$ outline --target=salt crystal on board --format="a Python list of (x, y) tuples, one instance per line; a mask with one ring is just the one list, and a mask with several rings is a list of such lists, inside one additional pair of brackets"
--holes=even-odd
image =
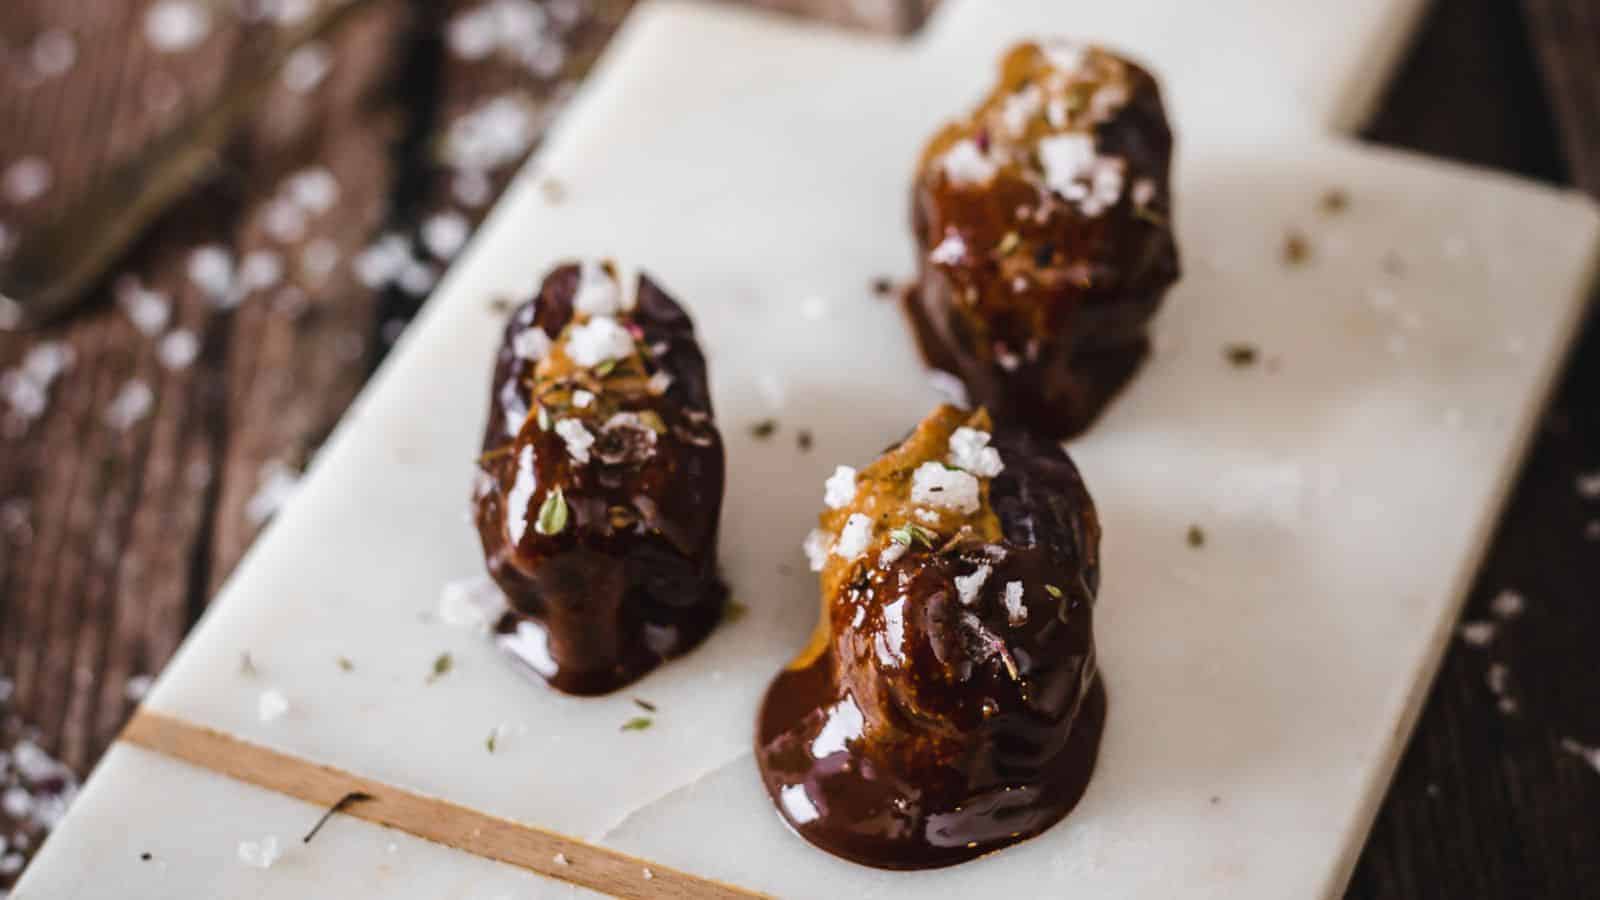
[(340, 256), (339, 246), (332, 240), (327, 238), (317, 238), (306, 245), (300, 253), (300, 269), (304, 276), (315, 285), (321, 282), (337, 267)]
[(144, 30), (146, 38), (155, 49), (162, 52), (178, 52), (192, 48), (204, 40), (211, 28), (210, 15), (205, 5), (193, 0), (160, 0), (147, 10), (144, 20)]
[(270, 518), (285, 504), (298, 487), (301, 474), (280, 461), (272, 460), (263, 465), (258, 476), (258, 487), (247, 503), (245, 510), (246, 517), (252, 524), (260, 525)]
[(124, 695), (129, 701), (137, 703), (143, 700), (153, 683), (153, 677), (149, 675), (136, 675), (129, 678), (124, 687)]
[(138, 331), (147, 336), (153, 337), (165, 329), (171, 314), (171, 305), (167, 296), (161, 291), (146, 288), (137, 276), (127, 275), (117, 279), (114, 290), (118, 304)]
[(199, 341), (193, 332), (185, 329), (177, 329), (164, 336), (157, 345), (157, 358), (159, 363), (169, 371), (177, 371), (187, 368), (199, 355)]
[(73, 66), (77, 58), (77, 42), (70, 33), (58, 28), (44, 31), (34, 40), (30, 52), (30, 57), (33, 68), (40, 75), (47, 78), (65, 73)]
[(1524, 609), (1526, 604), (1524, 596), (1516, 590), (1506, 589), (1498, 593), (1491, 601), (1491, 611), (1498, 618), (1504, 620), (1510, 619), (1520, 616)]
[(210, 244), (195, 248), (188, 258), (186, 272), (190, 282), (214, 300), (228, 296), (232, 290), (234, 279), (234, 260), (232, 254), (220, 245)]
[(1581, 474), (1575, 479), (1575, 489), (1580, 498), (1587, 500), (1593, 500), (1600, 499), (1600, 469), (1592, 472)]
[(238, 843), (236, 852), (240, 862), (253, 868), (268, 869), (280, 858), (281, 849), (276, 836), (268, 836), (259, 841), (244, 840)]
[(261, 692), (258, 698), (257, 707), (258, 718), (262, 723), (272, 722), (284, 716), (290, 710), (290, 704), (286, 696), (279, 690), (275, 688), (270, 688)]
[(311, 42), (295, 50), (284, 62), (280, 77), (286, 88), (295, 93), (302, 94), (311, 92), (322, 82), (332, 65), (332, 55), (325, 44), (318, 42)]
[(451, 211), (433, 215), (424, 222), (421, 229), (422, 244), (436, 257), (442, 260), (452, 259), (465, 243), (469, 233), (469, 225), (465, 217), (458, 213)]
[(126, 430), (145, 418), (154, 406), (155, 395), (147, 383), (140, 379), (135, 378), (128, 381), (122, 386), (104, 411), (103, 418), (107, 425), (117, 430)]
[(482, 574), (449, 581), (441, 591), (438, 607), (438, 615), (443, 624), (486, 633), (506, 605), (501, 591), (491, 579)]
[(319, 214), (330, 211), (337, 202), (340, 192), (338, 181), (329, 169), (321, 166), (313, 166), (301, 170), (289, 176), (285, 183), (286, 192), (295, 202), (308, 211)]
[(53, 181), (53, 174), (49, 163), (41, 158), (32, 156), (19, 159), (8, 166), (0, 180), (0, 192), (6, 200), (18, 205), (26, 204), (38, 198), (48, 191)]
[(1486, 647), (1493, 641), (1497, 628), (1495, 622), (1485, 621), (1472, 621), (1463, 623), (1459, 628), (1459, 632), (1464, 643), (1470, 646), (1480, 648)]
[(248, 252), (241, 261), (238, 273), (239, 288), (246, 293), (269, 289), (277, 285), (282, 278), (283, 270), (282, 258), (275, 251), (259, 249)]

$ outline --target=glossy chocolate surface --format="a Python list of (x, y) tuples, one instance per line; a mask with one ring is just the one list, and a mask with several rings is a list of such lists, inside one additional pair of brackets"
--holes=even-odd
[[(942, 449), (958, 425), (987, 431), (987, 416), (943, 407), (905, 442), (859, 475), (853, 503), (824, 515), (822, 534), (833, 536), (851, 514), (871, 517), (874, 537), (867, 552), (852, 561), (830, 554), (823, 569), (822, 617), (809, 647), (769, 686), (757, 725), (757, 757), (766, 787), (784, 820), (807, 840), (838, 856), (883, 869), (921, 869), (955, 864), (1036, 835), (1065, 816), (1085, 791), (1094, 763), (1107, 706), (1096, 668), (1091, 612), (1098, 583), (1098, 526), (1094, 508), (1073, 464), (1054, 444), (1005, 428), (992, 435), (1004, 469), (981, 482), (982, 507), (966, 515), (909, 502), (907, 484), (920, 464), (945, 458)], [(907, 522), (923, 522), (909, 546), (894, 550)]]
[(1136, 64), (1094, 47), (1050, 42), (1021, 44), (1006, 55), (996, 89), (967, 119), (949, 125), (931, 140), (920, 162), (912, 196), (912, 224), (920, 252), (919, 277), (905, 298), (913, 329), (929, 365), (961, 377), (975, 405), (986, 406), (1002, 424), (1018, 423), (1047, 436), (1068, 436), (1083, 431), (1137, 370), (1147, 350), (1146, 325), (1181, 270), (1172, 230), (1169, 173), (1172, 139), (1155, 79)]
[[(579, 290), (604, 288), (610, 270), (568, 264), (550, 273), (537, 296), (511, 316), (497, 360), (473, 509), (489, 572), (507, 596), (511, 610), (497, 626), (499, 644), (554, 687), (575, 694), (601, 694), (621, 688), (702, 641), (721, 617), (726, 593), (715, 573), (718, 522), (724, 489), (724, 451), (712, 414), (704, 360), (687, 313), (645, 276), (639, 277), (636, 305), (596, 317), (574, 309)], [(582, 366), (568, 352), (576, 329), (598, 318), (610, 319), (632, 339), (628, 355), (594, 365)]]

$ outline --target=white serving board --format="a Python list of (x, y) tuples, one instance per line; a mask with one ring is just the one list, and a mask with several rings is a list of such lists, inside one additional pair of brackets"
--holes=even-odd
[[(1358, 117), (1415, 17), (1421, 0), (1169, 3), (953, 0), (921, 40), (901, 45), (721, 8), (654, 1), (638, 11), (530, 171), (559, 178), (569, 199), (551, 207), (531, 175), (519, 179), (320, 455), (295, 500), (266, 531), (146, 701), (151, 708), (327, 764), (749, 888), (787, 896), (1030, 896), (1283, 898), (1339, 893), (1412, 724), (1529, 433), (1580, 317), (1600, 234), (1595, 208), (1575, 196), (1496, 175), (1356, 145), (1325, 133)], [(1080, 809), (1044, 836), (982, 860), (939, 872), (885, 873), (838, 861), (786, 832), (767, 802), (749, 754), (755, 707), (768, 679), (803, 641), (816, 615), (816, 585), (798, 552), (833, 464), (865, 462), (935, 403), (895, 305), (870, 295), (871, 279), (913, 271), (905, 191), (923, 137), (982, 94), (1000, 48), (1030, 32), (1103, 39), (1145, 57), (1162, 76), (1180, 135), (1176, 217), (1187, 272), (1156, 322), (1158, 352), (1110, 413), (1072, 448), (1101, 510), (1105, 564), (1097, 627), (1112, 704), (1098, 772)], [(603, 253), (646, 267), (697, 316), (730, 457), (722, 562), (735, 594), (751, 611), (694, 653), (611, 698), (569, 699), (528, 682), (477, 636), (431, 621), (442, 584), (482, 570), (476, 539), (464, 517), (500, 321), (489, 301), (527, 295), (556, 260)], [(237, 863), (236, 843), (273, 833), (289, 844), (318, 810), (130, 747), (113, 749), (20, 885), (15, 897), (567, 896), (573, 887), (346, 819), (266, 872)], [(1220, 350), (1232, 341), (1257, 342), (1276, 369), (1232, 370)], [(1291, 225), (1310, 236), (1313, 260), (1285, 267), (1279, 249)], [(286, 718), (258, 722), (256, 696), (270, 685), (291, 699)], [(638, 695), (661, 708), (650, 731), (620, 734)], [(1332, 186), (1350, 193), (1348, 212), (1324, 217), (1317, 199)], [(484, 737), (501, 722), (528, 726), (487, 755)], [(774, 441), (753, 441), (746, 426), (772, 416), (784, 426)], [(425, 686), (432, 659), (451, 651), (456, 671)], [(1203, 551), (1185, 546), (1191, 522), (1208, 531)], [(795, 427), (816, 433), (811, 454), (794, 448)], [(246, 651), (260, 674), (238, 674)]]

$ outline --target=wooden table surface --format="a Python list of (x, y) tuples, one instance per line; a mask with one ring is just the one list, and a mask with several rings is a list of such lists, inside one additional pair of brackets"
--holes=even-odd
[[(38, 335), (0, 334), (0, 714), (0, 789), (5, 788), (4, 752), (31, 740), (76, 773), (86, 773), (120, 728), (148, 675), (159, 670), (412, 314), (457, 243), (461, 225), (475, 225), (632, 0), (538, 0), (548, 38), (520, 57), (485, 53), (485, 33), (461, 22), (483, 0), (385, 0), (292, 66), (251, 126), (228, 150), (211, 180), (164, 218), (127, 256), (92, 311)], [(1589, 761), (1579, 751), (1600, 744), (1600, 496), (1582, 477), (1600, 471), (1600, 323), (1592, 323), (1570, 362), (1467, 606), (1474, 639), (1453, 644), (1348, 891), (1351, 897), (1572, 897), (1600, 895), (1600, 751)], [(258, 0), (7, 0), (0, 21), (0, 247), (104, 174), (109, 164), (215, 93), (243, 46), (282, 23), (242, 20), (237, 10), (274, 9), (290, 17), (299, 4)], [(1600, 2), (1585, 0), (1439, 0), (1367, 134), (1373, 140), (1600, 191)], [(764, 4), (862, 29), (913, 30), (935, 0), (761, 0)], [(0, 839), (38, 833), (49, 819), (0, 804)], [(1519, 615), (1496, 615), (1494, 599), (1512, 591), (1525, 600)], [(0, 895), (12, 878), (0, 840)], [(235, 289), (216, 294), (230, 261)]]

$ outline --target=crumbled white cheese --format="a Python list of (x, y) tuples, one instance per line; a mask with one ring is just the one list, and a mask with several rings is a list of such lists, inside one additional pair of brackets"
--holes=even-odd
[(952, 510), (965, 514), (976, 512), (980, 506), (979, 482), (972, 474), (962, 471), (948, 469), (936, 462), (925, 462), (914, 471), (911, 495), (911, 500), (916, 503)]
[(653, 872), (650, 868), (646, 867), (642, 871), (642, 877), (646, 880), (651, 880), (655, 877)]
[(1142, 209), (1147, 208), (1154, 198), (1156, 191), (1156, 185), (1152, 178), (1143, 177), (1135, 180), (1132, 190), (1132, 198), (1136, 206)]
[(979, 477), (993, 478), (1005, 469), (997, 449), (989, 446), (991, 434), (964, 426), (955, 430), (949, 440), (949, 453), (947, 457), (949, 464)]
[(240, 861), (245, 865), (261, 869), (268, 869), (277, 861), (281, 854), (281, 850), (277, 837), (269, 835), (260, 841), (240, 841), (237, 847), (237, 854)]
[(573, 392), (572, 397), (572, 402), (575, 407), (580, 408), (589, 408), (594, 402), (595, 396), (592, 392), (582, 389), (578, 389)]
[(124, 687), (124, 697), (131, 702), (140, 702), (147, 694), (153, 683), (153, 677), (146, 674), (130, 677)]
[(964, 605), (970, 606), (975, 603), (984, 584), (992, 573), (991, 567), (987, 565), (981, 565), (969, 575), (957, 576), (954, 580), (960, 602)]
[(1010, 581), (1004, 587), (1003, 600), (1007, 613), (1009, 624), (1015, 626), (1026, 622), (1029, 612), (1023, 604), (1024, 585), (1019, 581)]
[(955, 265), (960, 263), (967, 251), (967, 246), (960, 234), (952, 231), (937, 245), (929, 251), (928, 258), (931, 263), (942, 265)]
[(598, 262), (587, 260), (580, 265), (579, 278), (573, 300), (574, 309), (579, 313), (594, 316), (611, 316), (617, 313), (621, 307), (620, 291), (615, 279)]
[(597, 366), (607, 361), (628, 356), (633, 350), (633, 339), (629, 332), (610, 317), (595, 317), (584, 323), (572, 326), (569, 332), (566, 349), (567, 354), (577, 364), (587, 368)]
[(940, 517), (937, 512), (924, 508), (919, 508), (913, 511), (914, 517), (923, 522), (932, 525), (937, 525), (940, 521)]
[(864, 514), (857, 513), (850, 516), (842, 530), (832, 552), (847, 561), (856, 559), (864, 554), (872, 536), (872, 519)]
[(969, 139), (955, 143), (941, 158), (941, 166), (947, 178), (953, 183), (959, 186), (986, 186), (994, 177), (998, 168), (995, 163), (984, 154), (975, 141)]
[(511, 345), (514, 354), (520, 359), (533, 362), (543, 359), (549, 352), (552, 342), (544, 330), (538, 326), (530, 326), (514, 336)]
[(578, 419), (562, 419), (555, 424), (554, 429), (565, 443), (567, 451), (578, 464), (586, 464), (590, 458), (590, 448), (596, 439)]
[(261, 692), (258, 699), (257, 707), (258, 717), (261, 722), (271, 722), (280, 718), (289, 711), (290, 704), (287, 698), (279, 689), (270, 688)]
[(807, 558), (810, 570), (814, 572), (819, 572), (823, 569), (826, 559), (830, 552), (832, 541), (829, 533), (820, 529), (812, 529), (808, 534), (803, 543), (802, 548)]
[(651, 375), (646, 384), (647, 392), (653, 396), (660, 396), (665, 394), (670, 388), (674, 380), (672, 376), (665, 371), (658, 371)]
[(851, 503), (855, 498), (857, 491), (857, 472), (854, 468), (840, 465), (836, 468), (834, 473), (825, 481), (824, 504), (831, 509), (840, 509)]

